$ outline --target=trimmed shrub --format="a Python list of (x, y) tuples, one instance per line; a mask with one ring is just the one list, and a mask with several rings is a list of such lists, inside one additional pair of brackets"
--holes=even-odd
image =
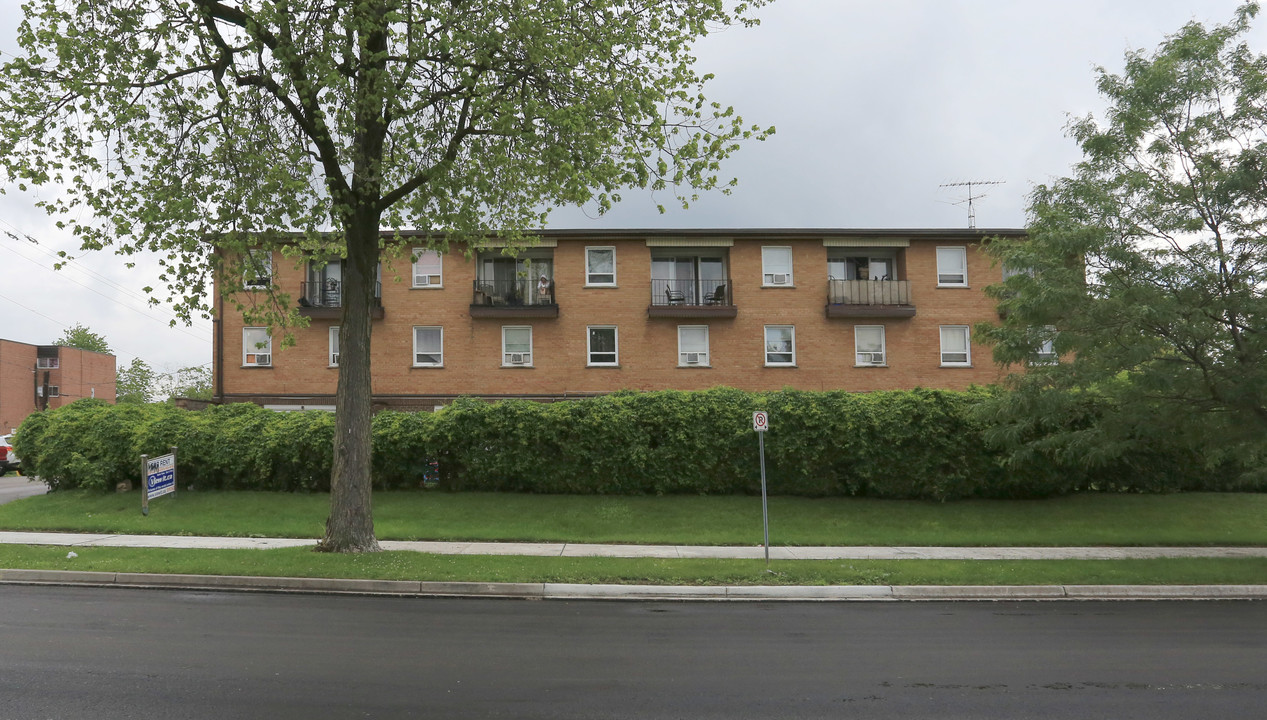
[[(576, 494), (751, 494), (760, 491), (757, 441), (750, 422), (753, 410), (768, 410), (772, 425), (765, 439), (768, 483), (772, 494), (945, 500), (972, 497), (1025, 498), (1080, 491), (1157, 492), (1180, 490), (1262, 489), (1229, 484), (1220, 478), (1243, 476), (1243, 472), (1208, 473), (1190, 451), (1141, 439), (1123, 444), (1116, 453), (1089, 458), (1077, 452), (1076, 434), (1096, 432), (1096, 406), (1085, 403), (1058, 426), (1001, 427), (988, 411), (1000, 391), (979, 389), (962, 392), (931, 390), (860, 393), (786, 390), (761, 394), (721, 388), (704, 391), (621, 392), (595, 398), (544, 404), (518, 400), (490, 403), (465, 397), (436, 413), (381, 412), (373, 419), (373, 481), (376, 488), (418, 488), (437, 478), (441, 489)], [(183, 487), (313, 492), (330, 489), (334, 414), (318, 411), (277, 413), (247, 403), (191, 412), (164, 405), (118, 405), (82, 400), (60, 409), (31, 415), (18, 431), (17, 448), (27, 470), (46, 480), (53, 489), (76, 487), (109, 490), (122, 480), (139, 481), (139, 454), (158, 455), (178, 445), (178, 478)], [(1062, 442), (1044, 445), (1044, 432), (1059, 433)]]

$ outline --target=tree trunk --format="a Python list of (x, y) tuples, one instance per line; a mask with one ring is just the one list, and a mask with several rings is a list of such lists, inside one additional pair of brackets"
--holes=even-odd
[(370, 346), (378, 254), (378, 216), (368, 212), (358, 212), (345, 224), (347, 255), (343, 270), (343, 313), (339, 336), (339, 378), (337, 387), (330, 516), (327, 521), (325, 534), (317, 550), (331, 552), (374, 552), (380, 549), (374, 533), (371, 498), (371, 440), (372, 396)]

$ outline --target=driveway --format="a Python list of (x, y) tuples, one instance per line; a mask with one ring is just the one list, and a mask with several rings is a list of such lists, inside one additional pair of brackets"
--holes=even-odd
[(47, 493), (47, 486), (43, 483), (24, 476), (9, 475), (0, 478), (0, 504), (22, 498)]

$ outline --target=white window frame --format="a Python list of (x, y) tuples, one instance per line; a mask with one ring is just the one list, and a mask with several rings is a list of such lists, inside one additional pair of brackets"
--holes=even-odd
[[(970, 325), (941, 325), (939, 329), (941, 367), (971, 367), (971, 338)], [(958, 334), (962, 337), (965, 350), (962, 353), (965, 359), (961, 361), (957, 359), (947, 361), (947, 354), (961, 354), (958, 350), (948, 351), (946, 341), (948, 332)]]
[[(711, 367), (709, 339), (709, 325), (679, 325), (678, 330), (678, 367)], [(683, 330), (703, 330), (703, 350), (690, 349), (685, 346), (683, 335)], [(697, 362), (688, 362), (688, 356), (695, 355)]]
[[(585, 246), (585, 287), (615, 287), (617, 283), (617, 275), (616, 248), (612, 246)], [(591, 268), (591, 254), (597, 251), (611, 252), (611, 273), (597, 272)], [(610, 280), (594, 279), (598, 277), (602, 277), (610, 275)]]
[(329, 329), (328, 340), (328, 357), (329, 367), (338, 367), (340, 350), (339, 343), (339, 336), (340, 326), (333, 326)]
[[(273, 365), (271, 361), (272, 352), (271, 347), (272, 339), (267, 327), (243, 327), (242, 332), (242, 367), (269, 367)], [(256, 348), (257, 342), (248, 341), (248, 334), (252, 331), (263, 331), (268, 340), (264, 348)], [(263, 363), (258, 361), (258, 355), (268, 355), (268, 361)], [(248, 361), (249, 356), (255, 356), (254, 360)]]
[[(502, 367), (533, 367), (534, 360), (532, 346), (532, 339), (533, 337), (532, 326), (502, 326)], [(511, 353), (507, 349), (507, 330), (526, 330), (528, 333), (528, 351), (525, 353), (518, 352), (514, 354), (522, 354), (527, 356), (522, 363), (512, 363)]]
[[(55, 398), (60, 397), (60, 390), (58, 385), (49, 385), (48, 388), (49, 391), (48, 398)], [(41, 385), (36, 387), (36, 393), (37, 397), (44, 398), (44, 386)]]
[[(427, 248), (415, 247), (412, 251), (411, 275), (413, 288), (428, 289), (443, 289), (443, 255), (437, 250)], [(426, 266), (420, 268), (420, 260), (432, 257), (436, 258), (434, 267)], [(436, 272), (426, 272), (420, 275), (420, 270), (432, 270)]]
[[(885, 325), (858, 325), (854, 327), (855, 345), (855, 367), (882, 367), (887, 366), (887, 353)], [(870, 350), (863, 351), (860, 346), (860, 334), (862, 330), (879, 330), (880, 349), (878, 353)], [(865, 353), (868, 357), (868, 361), (864, 363), (862, 357)], [(878, 362), (873, 356), (879, 355)]]
[(1057, 331), (1054, 326), (1043, 326), (1038, 332), (1040, 341), (1037, 350), (1028, 364), (1035, 365), (1052, 365), (1059, 363), (1059, 358), (1054, 348), (1054, 342)]
[(38, 357), (36, 363), (37, 369), (46, 370), (59, 369), (60, 365), (60, 357)]
[[(762, 287), (794, 287), (793, 263), (792, 250), (791, 246), (762, 246), (761, 250), (762, 264)], [(784, 272), (783, 262), (776, 262), (776, 258), (771, 255), (772, 251), (786, 251), (786, 268)]]
[[(272, 259), (272, 250), (248, 249), (247, 264), (243, 272), (243, 285), (245, 289), (266, 289), (271, 285), (273, 272)], [(255, 282), (266, 277), (269, 281), (263, 285)], [(255, 272), (258, 267), (261, 272)]]
[[(763, 332), (763, 346), (765, 362), (765, 367), (794, 367), (796, 363), (795, 325), (765, 325)], [(790, 353), (791, 357), (790, 361), (771, 361), (770, 354), (788, 354), (781, 351), (773, 351), (769, 350), (770, 334), (771, 330), (784, 328), (789, 329), (790, 341)]]
[[(587, 367), (613, 367), (619, 365), (619, 335), (617, 326), (611, 325), (594, 325), (586, 327)], [(614, 347), (614, 351), (610, 353), (604, 352), (597, 353), (603, 355), (612, 355), (611, 361), (595, 361), (594, 357), (596, 353), (592, 346), (592, 330), (611, 330), (613, 334)]]
[[(967, 247), (961, 246), (937, 246), (936, 253), (937, 287), (968, 287)], [(953, 279), (957, 276), (958, 280)]]
[[(444, 347), (443, 326), (413, 326), (412, 334), (413, 360), (412, 367), (419, 367), (438, 368), (444, 366)], [(433, 351), (419, 348), (419, 330), (435, 330), (439, 332), (439, 346), (438, 351)], [(418, 356), (423, 353), (431, 355), (439, 355), (439, 360), (434, 362), (426, 361), (419, 361)]]

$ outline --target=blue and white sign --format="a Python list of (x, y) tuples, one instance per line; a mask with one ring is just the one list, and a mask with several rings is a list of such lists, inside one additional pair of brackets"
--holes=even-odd
[(176, 488), (176, 463), (175, 454), (169, 454), (146, 460), (145, 486), (146, 499), (153, 499), (174, 492)]

